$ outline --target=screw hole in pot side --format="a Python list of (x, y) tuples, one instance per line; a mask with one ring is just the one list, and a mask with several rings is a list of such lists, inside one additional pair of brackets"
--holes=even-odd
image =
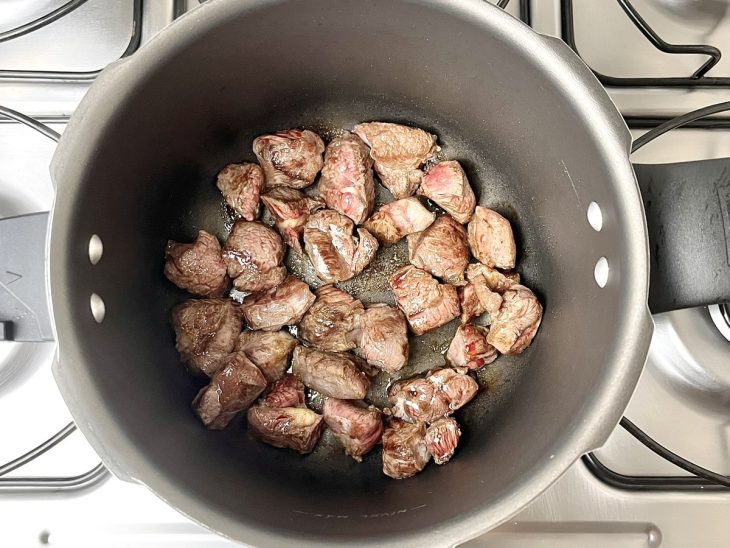
[(88, 251), (89, 259), (92, 265), (97, 265), (101, 259), (103, 254), (103, 243), (101, 239), (97, 234), (93, 234), (90, 238), (88, 247)]
[(93, 292), (90, 297), (90, 307), (92, 315), (95, 321), (100, 324), (104, 321), (105, 316), (106, 312), (105, 308), (105, 304), (103, 300), (100, 296)]

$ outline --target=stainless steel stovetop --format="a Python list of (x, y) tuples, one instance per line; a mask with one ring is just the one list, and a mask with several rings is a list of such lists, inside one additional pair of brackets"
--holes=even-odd
[[(590, 463), (580, 461), (536, 501), (509, 522), (467, 545), (489, 547), (526, 546), (719, 546), (730, 546), (730, 491), (699, 485), (671, 486), (685, 473), (653, 454), (619, 428)], [(176, 17), (198, 4), (199, 0), (0, 0), (0, 104), (39, 118), (60, 132), (97, 72), (112, 61), (133, 51)], [(1, 546), (226, 546), (231, 543), (209, 533), (165, 505), (143, 487), (111, 478), (97, 467), (99, 460), (80, 434), (76, 433), (8, 477), (21, 478), (13, 484), (0, 484)], [(647, 365), (625, 415), (667, 447), (707, 468), (730, 476), (730, 327), (719, 306), (655, 315), (656, 329)], [(572, 6), (575, 45), (586, 62), (600, 73), (615, 78), (686, 77), (705, 61), (701, 55), (667, 55), (654, 49), (627, 18), (618, 1), (512, 0), (509, 10), (515, 15), (528, 16), (536, 31), (565, 37), (566, 5)], [(0, 342), (0, 464), (10, 460), (54, 434), (72, 420), (49, 372), (55, 344)], [(0, 217), (49, 210), (53, 199), (48, 167), (54, 143), (19, 124), (0, 119)], [(730, 98), (730, 59), (724, 58), (705, 75), (718, 81), (715, 86), (611, 86), (608, 90), (638, 136), (656, 121)], [(662, 38), (671, 43), (709, 44), (730, 51), (730, 0), (633, 0), (633, 6)], [(730, 122), (717, 129), (695, 128), (675, 130), (635, 153), (634, 162), (651, 163), (730, 157)], [(63, 15), (43, 27), (11, 39), (12, 29), (32, 27), (34, 19), (54, 13)], [(28, 486), (27, 477), (64, 478), (53, 492)], [(63, 16), (64, 6), (81, 5)]]

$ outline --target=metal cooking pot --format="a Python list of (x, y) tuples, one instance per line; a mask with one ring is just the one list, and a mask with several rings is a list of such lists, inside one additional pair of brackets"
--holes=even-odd
[[(51, 169), (57, 193), (50, 224), (47, 270), (59, 354), (54, 374), (78, 425), (111, 470), (122, 478), (138, 481), (192, 519), (228, 537), (259, 546), (344, 544), (416, 546), (453, 544), (473, 537), (506, 520), (542, 492), (583, 454), (602, 445), (617, 424), (642, 370), (653, 328), (649, 307), (649, 244), (641, 194), (629, 156), (632, 140), (623, 119), (591, 71), (560, 40), (539, 35), (501, 10), (478, 0), (211, 0), (176, 21), (129, 58), (113, 64), (100, 75), (73, 116), (58, 146)], [(241, 422), (221, 432), (206, 431), (189, 406), (200, 384), (185, 371), (175, 351), (167, 314), (172, 305), (186, 297), (162, 278), (163, 252), (166, 239), (191, 240), (201, 227), (226, 237), (227, 221), (213, 177), (224, 164), (252, 158), (251, 140), (260, 133), (302, 125), (323, 131), (367, 120), (387, 120), (414, 124), (438, 134), (446, 157), (462, 160), (481, 202), (506, 214), (517, 231), (520, 273), (545, 304), (546, 315), (534, 344), (521, 356), (501, 357), (490, 370), (489, 389), (460, 415), (466, 433), (456, 459), (445, 467), (430, 466), (413, 480), (393, 481), (381, 474), (379, 453), (359, 464), (326, 444), (308, 457), (274, 449), (249, 439)], [(688, 298), (686, 280), (657, 281), (663, 309), (715, 299), (695, 287)], [(429, 341), (413, 343), (412, 372), (440, 362), (441, 356)]]

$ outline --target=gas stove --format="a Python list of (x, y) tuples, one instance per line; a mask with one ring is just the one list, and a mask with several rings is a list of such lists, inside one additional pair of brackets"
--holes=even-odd
[[(55, 386), (50, 369), (55, 343), (2, 342), (0, 348), (0, 432), (0, 464), (10, 461), (49, 438), (46, 444), (22, 460), (17, 468), (0, 477), (0, 512), (4, 517), (0, 540), (2, 546), (227, 546), (232, 544), (191, 522), (140, 486), (112, 478), (82, 436), (73, 430), (71, 417)], [(730, 46), (730, 0), (610, 0), (586, 3), (575, 0), (512, 0), (506, 8), (538, 31), (565, 39), (600, 76), (636, 137), (674, 116), (730, 98), (730, 58), (717, 58), (715, 50)], [(644, 447), (619, 427), (604, 446), (575, 464), (558, 482), (512, 520), (466, 545), (490, 547), (525, 546), (726, 546), (730, 544), (730, 490), (692, 477)], [(130, 54), (176, 18), (199, 4), (200, 0), (3, 0), (0, 10), (0, 104), (45, 122), (59, 133), (99, 71), (111, 61)], [(730, 315), (727, 307), (718, 305), (655, 315), (656, 328), (646, 367), (625, 415), (664, 445), (693, 462), (725, 475), (730, 473)], [(47, 169), (55, 143), (16, 122), (0, 118), (0, 217), (43, 211), (51, 208), (53, 191)], [(637, 163), (660, 163), (730, 157), (730, 118), (714, 117), (671, 132), (639, 150), (631, 159)], [(672, 44), (694, 44), (678, 52)]]

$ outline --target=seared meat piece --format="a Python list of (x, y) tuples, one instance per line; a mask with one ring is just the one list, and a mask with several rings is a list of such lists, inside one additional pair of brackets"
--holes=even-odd
[(424, 207), (416, 197), (408, 197), (382, 205), (364, 225), (383, 245), (391, 245), (396, 243), (402, 238), (409, 234), (423, 231), (431, 225), (436, 218), (435, 214)]
[(428, 272), (409, 265), (398, 270), (390, 279), (390, 287), (394, 294), (398, 307), (404, 312), (414, 334), (419, 335), (443, 325), (459, 316), (460, 311), (458, 294), (454, 286), (439, 283)]
[(341, 399), (363, 399), (367, 393), (371, 382), (362, 370), (357, 365), (356, 358), (344, 353), (332, 353), (299, 346), (294, 351), (292, 362), (293, 366), (292, 371), (308, 387), (326, 396)]
[(412, 195), (420, 182), (423, 174), (419, 169), (424, 162), (440, 149), (436, 144), (437, 137), (419, 129), (391, 123), (372, 122), (355, 125), (354, 132), (371, 148), (370, 154), (375, 162), (375, 169), (385, 187), (398, 199)]
[(285, 186), (297, 189), (305, 188), (313, 183), (317, 175), (323, 166), (322, 152), (326, 149), (322, 140), (314, 131), (292, 129), (271, 135), (258, 136), (253, 142), (253, 150), (263, 169), (266, 179), (266, 188), (270, 189), (279, 186)]
[(379, 248), (379, 244), (376, 238), (366, 229), (362, 228), (357, 228), (358, 240), (358, 244), (352, 259), (352, 268), (355, 276), (360, 274), (373, 260)]
[(383, 471), (385, 475), (395, 479), (409, 478), (424, 469), (431, 457), (425, 441), (425, 427), (423, 423), (411, 424), (395, 419), (391, 419), (386, 426), (382, 436), (383, 450)]
[(514, 268), (516, 263), (516, 246), (512, 230), (509, 221), (495, 211), (477, 205), (474, 215), (468, 225), (468, 240), (472, 253), (477, 260), (486, 265), (493, 268), (510, 269)]
[(288, 276), (280, 285), (263, 293), (253, 294), (245, 298), (241, 306), (244, 317), (249, 327), (254, 330), (277, 331), (285, 325), (296, 325), (315, 300), (315, 296), (310, 290), (308, 285), (294, 276)]
[(205, 300), (188, 300), (176, 306), (171, 313), (171, 322), (176, 334), (176, 347), (183, 361), (193, 373), (211, 375), (220, 368), (224, 359), (232, 352), (242, 327), (241, 311), (232, 301), (224, 299), (207, 299)]
[(322, 416), (305, 407), (289, 407), (281, 408), (258, 405), (249, 408), (247, 415), (249, 428), (253, 436), (262, 441), (275, 447), (292, 449), (304, 454), (312, 452), (321, 435), (325, 425)]
[(475, 195), (461, 166), (458, 161), (445, 161), (432, 166), (424, 175), (422, 179), (419, 194), (426, 196), (441, 207), (457, 221), (462, 224), (468, 223), (474, 211), (476, 203)]
[(396, 417), (411, 423), (426, 422), (431, 423), (437, 418), (449, 415), (470, 401), (478, 391), (478, 385), (474, 379), (465, 373), (466, 369), (441, 368), (429, 371), (425, 377), (417, 377), (396, 382), (390, 388), (388, 392), (388, 399), (392, 406), (391, 413)]
[(234, 350), (242, 352), (261, 370), (268, 382), (273, 382), (282, 377), (289, 364), (289, 358), (294, 348), (297, 344), (297, 340), (286, 330), (268, 332), (264, 331), (243, 331), (238, 339)]
[(469, 262), (470, 256), (466, 233), (463, 227), (448, 215), (442, 215), (423, 232), (408, 235), (409, 260), (415, 266), (425, 270), (451, 284), (458, 284), (464, 281), (464, 272)]
[(305, 407), (305, 396), (303, 383), (292, 374), (286, 374), (278, 380), (272, 385), (270, 390), (263, 399), (261, 404), (265, 406), (278, 408), (295, 407)]
[(358, 274), (372, 261), (378, 248), (377, 240), (365, 229), (358, 228), (359, 241), (352, 234), (354, 226), (350, 219), (332, 210), (323, 210), (311, 215), (305, 226), (304, 233), (305, 250), (319, 278), (326, 283), (334, 283), (347, 280)]
[(324, 420), (335, 436), (345, 448), (345, 453), (360, 463), (363, 455), (367, 454), (373, 447), (381, 441), (382, 434), (384, 429), (380, 410), (372, 406), (368, 407), (360, 402), (354, 402), (327, 397), (323, 409)]
[(280, 236), (271, 228), (258, 222), (240, 220), (235, 222), (223, 249), (222, 255), (227, 267), (229, 276), (234, 279), (234, 287), (240, 291), (256, 292), (273, 288), (282, 282), (286, 276), (286, 268), (281, 265), (284, 256), (285, 248)]
[(530, 344), (536, 333), (541, 321), (543, 309), (537, 298), (527, 287), (518, 284), (513, 286), (503, 294), (503, 303), (492, 323), (487, 341), (503, 354), (519, 354)]
[[(365, 375), (370, 379), (372, 379), (378, 375), (381, 371), (379, 368), (369, 363), (359, 356), (351, 356), (356, 360), (356, 364)], [(357, 348), (353, 352), (357, 353)]]
[(477, 295), (476, 291), (473, 284), (469, 282), (457, 288), (460, 303), (461, 313), (461, 323), (465, 324), (478, 317), (485, 312), (485, 310)]
[(439, 417), (447, 415), (449, 411), (448, 402), (441, 391), (432, 383), (425, 378), (418, 377), (407, 380), (402, 380), (392, 384), (388, 392), (389, 400), (392, 405), (391, 412), (394, 416), (416, 423), (434, 420)]
[(277, 228), (286, 243), (296, 251), (302, 253), (300, 238), (309, 214), (325, 206), (319, 198), (311, 198), (302, 192), (291, 188), (283, 187), (276, 187), (266, 193), (261, 198), (274, 219)]
[(395, 373), (407, 364), (409, 349), (407, 326), (405, 317), (398, 309), (383, 303), (378, 303), (369, 307), (357, 320), (357, 328), (355, 335), (358, 347), (355, 352), (370, 364), (389, 373)]
[(444, 417), (436, 420), (426, 429), (425, 440), (429, 452), (433, 457), (435, 463), (441, 465), (449, 461), (453, 455), (457, 447), (461, 432), (458, 422), (452, 417)]
[(299, 324), (298, 334), (301, 339), (320, 349), (336, 352), (351, 350), (357, 345), (353, 332), (360, 315), (364, 313), (363, 304), (346, 293), (330, 285), (319, 288), (315, 293), (317, 299), (304, 316)]
[(446, 395), (448, 402), (449, 414), (465, 405), (475, 396), (478, 389), (478, 384), (472, 377), (467, 374), (467, 370), (463, 368), (441, 368), (427, 372), (426, 378), (431, 382), (442, 392)]
[(500, 294), (491, 290), (483, 277), (470, 283), (473, 287), (483, 309), (489, 315), (489, 319), (488, 323), (491, 323), (493, 317), (500, 308), (503, 300)]
[(224, 429), (237, 413), (248, 408), (263, 391), (267, 387), (267, 382), (260, 370), (241, 352), (236, 352), (231, 354), (222, 362), (223, 366), (212, 376), (210, 384), (200, 390), (193, 402), (193, 406), (196, 412), (207, 427), (213, 429)]
[(251, 163), (229, 164), (217, 175), (217, 187), (222, 193), (227, 204), (238, 214), (248, 221), (254, 221), (259, 215), (259, 197), (265, 185), (264, 173), (259, 165)]
[(343, 136), (336, 138), (329, 143), (325, 152), (324, 167), (318, 184), (319, 194), (329, 208), (349, 217), (356, 224), (362, 224), (368, 217), (372, 210), (375, 200), (375, 185), (372, 168), (372, 160), (369, 155), (369, 150), (359, 137), (351, 133), (347, 133)]
[(179, 287), (197, 295), (211, 297), (222, 297), (228, 288), (228, 279), (226, 273), (226, 266), (221, 256), (221, 247), (216, 237), (201, 229), (194, 243), (186, 244), (175, 242), (171, 240), (167, 243), (164, 273), (169, 280)]
[(467, 267), (466, 274), (467, 278), (472, 282), (476, 282), (483, 278), (484, 283), (491, 291), (502, 294), (513, 285), (520, 283), (520, 275), (516, 272), (510, 272), (504, 273), (480, 263), (471, 264)]
[(497, 350), (486, 341), (490, 329), (470, 324), (459, 326), (446, 354), (447, 363), (453, 367), (465, 367), (470, 370), (477, 370), (494, 361), (498, 355)]
[[(473, 276), (473, 281), (459, 288), (459, 294), (462, 313), (461, 319), (462, 323), (467, 323), (473, 319), (485, 313), (488, 313), (487, 324), (491, 323), (493, 317), (502, 305), (502, 298), (500, 293), (492, 290), (489, 281), (483, 275)], [(502, 277), (507, 282), (508, 278), (494, 270), (495, 274)], [(483, 265), (479, 265), (485, 269), (489, 268)], [(468, 269), (467, 276), (469, 276)]]

